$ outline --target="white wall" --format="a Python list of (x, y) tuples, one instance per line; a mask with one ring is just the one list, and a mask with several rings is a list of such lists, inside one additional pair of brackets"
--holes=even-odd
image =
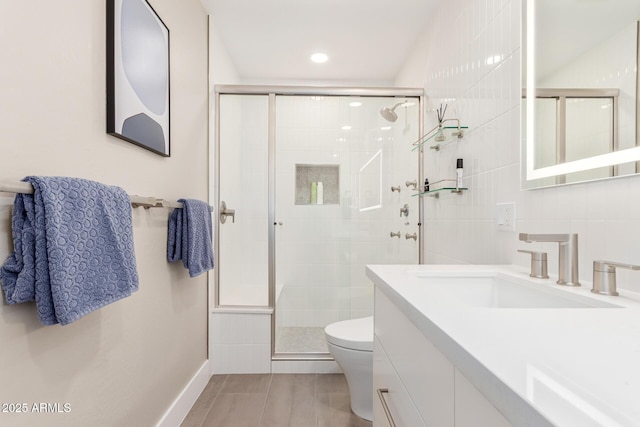
[(209, 68), (210, 88), (213, 90), (215, 84), (236, 84), (240, 81), (237, 72), (231, 60), (228, 52), (221, 39), (218, 31), (215, 25), (213, 17), (209, 17)]
[[(207, 16), (198, 1), (150, 0), (170, 30), (171, 54), (171, 158), (165, 158), (106, 134), (105, 66), (105, 2), (101, 0), (64, 0), (56, 2), (39, 2), (36, 7), (26, 2), (0, 2), (0, 94), (0, 180), (14, 183), (27, 175), (63, 175), (81, 177), (123, 187), (129, 193), (175, 200), (183, 196), (207, 200), (207, 112)], [(33, 304), (7, 305), (3, 297), (0, 306), (0, 402), (69, 403), (72, 411), (65, 414), (0, 414), (0, 424), (14, 426), (123, 425), (154, 426), (207, 359), (207, 275), (191, 279), (182, 265), (166, 263), (167, 209), (139, 209), (133, 212), (134, 239), (140, 283), (138, 292), (66, 326), (41, 326)], [(10, 206), (14, 196), (0, 194), (0, 257), (3, 261), (11, 249)]]
[[(633, 177), (530, 191), (520, 191), (519, 136), (520, 74), (520, 0), (455, 0), (444, 2), (431, 22), (425, 23), (426, 31), (396, 82), (400, 86), (423, 85), (431, 107), (438, 106), (443, 99), (451, 99), (447, 117), (456, 115), (470, 127), (468, 134), (458, 143), (450, 145), (437, 153), (429, 151), (426, 156), (425, 168), (428, 178), (453, 176), (454, 160), (459, 157), (464, 158), (466, 178), (470, 191), (460, 196), (425, 201), (426, 238), (424, 243), (427, 263), (513, 263), (528, 266), (528, 255), (515, 252), (519, 248), (543, 250), (549, 253), (549, 268), (551, 273), (557, 273), (557, 244), (528, 244), (518, 241), (517, 232), (554, 233), (579, 233), (580, 279), (591, 282), (592, 260), (601, 258), (639, 264), (640, 218), (640, 203), (635, 195), (640, 188), (640, 178)], [(516, 202), (516, 232), (497, 232), (495, 224), (495, 204), (501, 202)], [(618, 288), (640, 290), (637, 274), (619, 270), (618, 275)], [(434, 112), (426, 112), (427, 124), (434, 125)], [(487, 64), (486, 58), (501, 56), (497, 64)]]

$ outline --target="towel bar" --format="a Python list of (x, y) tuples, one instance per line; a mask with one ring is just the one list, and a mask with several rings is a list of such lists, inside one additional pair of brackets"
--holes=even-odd
[[(136, 208), (139, 207), (149, 208), (154, 207), (162, 207), (183, 208), (183, 204), (179, 202), (174, 202), (162, 199), (158, 199), (153, 197), (148, 197), (133, 195), (129, 195), (131, 201), (132, 207)], [(33, 194), (34, 190), (31, 184), (24, 182), (12, 182), (10, 183), (0, 182), (0, 192)], [(212, 207), (209, 208), (213, 211)]]

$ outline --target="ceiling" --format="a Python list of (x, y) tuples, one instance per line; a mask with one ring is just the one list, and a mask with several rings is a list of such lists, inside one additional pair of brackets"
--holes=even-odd
[[(363, 85), (392, 83), (424, 29), (430, 14), (441, 0), (201, 0), (211, 17), (214, 28), (224, 44), (241, 79), (246, 82), (309, 80), (358, 82)], [(321, 51), (329, 55), (329, 60), (323, 64), (315, 64), (310, 61), (310, 54)]]

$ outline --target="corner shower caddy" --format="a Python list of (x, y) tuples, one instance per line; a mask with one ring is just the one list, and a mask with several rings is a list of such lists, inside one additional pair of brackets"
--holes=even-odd
[[(464, 135), (464, 131), (469, 127), (460, 125), (459, 119), (442, 119), (436, 126), (413, 143), (413, 147), (412, 152), (420, 148), (429, 141), (436, 142), (436, 144), (429, 147), (429, 148), (439, 152), (441, 146), (462, 138)], [(465, 187), (456, 187), (456, 179), (443, 179), (435, 182), (430, 183), (430, 187), (441, 184), (440, 188), (431, 189), (428, 191), (419, 192), (411, 196), (422, 196), (427, 195), (431, 197), (439, 198), (441, 193), (454, 193), (460, 195), (469, 188)], [(445, 126), (445, 122), (455, 122), (455, 125)]]
[[(429, 141), (438, 143), (428, 148), (438, 151), (440, 150), (441, 146), (449, 143), (456, 139), (461, 139), (464, 135), (464, 130), (468, 129), (468, 126), (461, 126), (459, 119), (445, 119), (440, 122), (433, 128), (413, 143), (412, 151), (417, 150)], [(457, 124), (448, 126), (444, 125), (447, 122), (454, 122)]]

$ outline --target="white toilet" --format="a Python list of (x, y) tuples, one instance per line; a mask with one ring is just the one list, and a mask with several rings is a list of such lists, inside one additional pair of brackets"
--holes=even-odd
[(342, 321), (328, 325), (325, 329), (325, 333), (328, 344), (329, 351), (343, 371), (347, 381), (350, 393), (351, 407), (352, 411), (361, 418), (372, 421), (373, 417), (373, 352), (374, 330), (373, 316)]

